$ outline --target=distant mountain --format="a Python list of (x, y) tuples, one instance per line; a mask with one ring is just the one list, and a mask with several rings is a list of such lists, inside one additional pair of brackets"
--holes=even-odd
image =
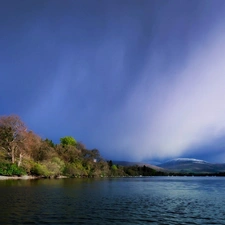
[(166, 170), (177, 172), (190, 173), (213, 173), (224, 172), (225, 170), (225, 164), (215, 164), (207, 162), (202, 160), (190, 158), (175, 158), (177, 159), (173, 159), (161, 164), (157, 165), (158, 166), (165, 169)]
[(166, 162), (186, 162), (201, 163), (209, 163), (207, 162), (202, 160), (191, 158), (177, 158), (173, 159)]
[(153, 169), (157, 171), (164, 171), (164, 169), (159, 167), (159, 166), (152, 165), (147, 163), (140, 162), (136, 162), (120, 161), (113, 161), (113, 164), (124, 166), (132, 166), (139, 165), (137, 166), (142, 166), (146, 165), (145, 166)]

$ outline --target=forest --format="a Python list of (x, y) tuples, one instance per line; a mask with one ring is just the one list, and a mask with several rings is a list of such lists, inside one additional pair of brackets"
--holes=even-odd
[(27, 128), (25, 124), (18, 115), (13, 115), (5, 116), (0, 116), (0, 175), (9, 176), (15, 176), (29, 175), (46, 178), (55, 178), (64, 176), (67, 177), (104, 177), (127, 176), (140, 176), (163, 175), (163, 173), (155, 171), (155, 170), (145, 166), (133, 166), (125, 167), (113, 164), (112, 160), (107, 161), (102, 158), (98, 149), (87, 149), (83, 143), (78, 141), (72, 136), (65, 136), (59, 139), (59, 144), (56, 144), (51, 140), (47, 138), (43, 139), (35, 133)]

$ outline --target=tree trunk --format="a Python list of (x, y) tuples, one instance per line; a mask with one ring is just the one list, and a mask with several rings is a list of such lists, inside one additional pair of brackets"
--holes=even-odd
[(23, 156), (21, 152), (20, 155), (18, 163), (18, 168), (21, 164), (22, 162), (22, 158)]
[(12, 159), (12, 163), (15, 163), (15, 150), (13, 146), (12, 148), (12, 157), (11, 155)]

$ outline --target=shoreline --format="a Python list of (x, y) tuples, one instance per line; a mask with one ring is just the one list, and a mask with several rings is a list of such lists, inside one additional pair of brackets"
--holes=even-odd
[(35, 179), (39, 179), (39, 177), (32, 176), (26, 175), (22, 176), (18, 177), (20, 176), (4, 176), (0, 175), (0, 180), (22, 180)]
[[(24, 180), (39, 179), (46, 179), (46, 177), (36, 176), (27, 175), (21, 176), (4, 176), (0, 175), (0, 180)], [(69, 178), (65, 176), (61, 176), (54, 178), (49, 178), (52, 179), (56, 179)]]

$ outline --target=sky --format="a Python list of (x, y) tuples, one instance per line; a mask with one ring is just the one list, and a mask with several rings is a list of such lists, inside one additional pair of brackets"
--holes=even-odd
[(18, 114), (28, 127), (43, 138), (51, 139), (57, 144), (62, 136), (73, 136), (76, 140), (85, 144), (88, 149), (97, 148), (105, 159), (150, 162), (156, 164), (172, 158), (181, 157), (197, 158), (211, 162), (225, 162), (225, 15), (225, 0), (206, 0), (202, 1), (190, 0), (172, 0), (168, 1), (158, 0), (60, 0), (2, 0), (0, 4), (0, 115)]

